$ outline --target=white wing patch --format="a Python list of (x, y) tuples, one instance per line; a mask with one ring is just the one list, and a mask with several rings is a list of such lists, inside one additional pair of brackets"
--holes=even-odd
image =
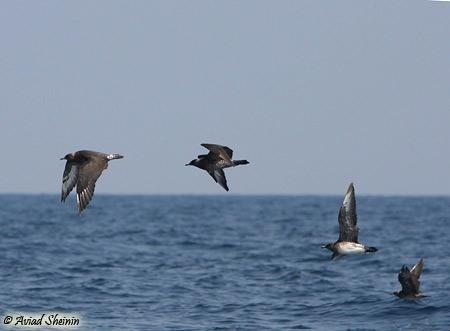
[(80, 207), (80, 194), (77, 194), (77, 204), (79, 211), (80, 215), (81, 214)]
[(349, 192), (345, 197), (343, 203), (343, 205), (347, 213), (351, 210), (349, 210), (349, 205), (351, 198), (351, 193)]
[(224, 178), (219, 170), (215, 170), (214, 173), (215, 178), (219, 181), (223, 180)]
[(74, 164), (73, 166), (72, 164), (70, 171), (67, 175), (63, 177), (62, 190), (62, 200), (65, 201), (67, 197), (72, 190), (76, 184), (78, 178), (78, 174), (79, 166)]
[(82, 191), (82, 192), (77, 194), (77, 204), (79, 212), (80, 217), (82, 212), (85, 209), (92, 199), (93, 195), (93, 189), (91, 189), (89, 185)]
[(214, 171), (214, 177), (219, 184), (221, 186), (227, 191), (229, 190), (227, 186), (225, 175), (223, 171), (224, 170), (219, 169)]

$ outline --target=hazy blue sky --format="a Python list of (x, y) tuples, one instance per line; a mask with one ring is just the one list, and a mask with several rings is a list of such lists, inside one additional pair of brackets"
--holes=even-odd
[[(222, 194), (272, 193), (299, 194), (345, 194), (349, 182), (354, 181), (357, 194), (450, 194), (450, 2), (404, 1), (0, 1), (0, 135), (1, 141), (0, 192), (59, 193), (65, 162), (58, 160), (68, 153), (83, 149), (122, 154), (125, 159), (113, 161), (97, 183), (96, 193), (191, 193)], [(226, 193), (205, 171), (183, 165), (207, 150), (199, 145), (204, 142), (223, 144), (233, 149), (235, 159), (249, 159), (249, 165), (226, 170), (230, 193)]]

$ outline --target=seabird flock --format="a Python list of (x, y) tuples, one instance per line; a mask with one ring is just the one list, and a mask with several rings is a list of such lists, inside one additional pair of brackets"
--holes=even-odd
[[(60, 159), (67, 161), (64, 169), (61, 196), (61, 202), (65, 202), (72, 189), (77, 186), (77, 202), (79, 217), (93, 198), (96, 182), (107, 167), (110, 160), (124, 158), (119, 154), (106, 154), (94, 151), (82, 150), (67, 155)], [(338, 220), (340, 232), (338, 240), (334, 243), (330, 243), (322, 247), (333, 251), (332, 260), (348, 255), (361, 254), (368, 252), (378, 252), (377, 248), (363, 245), (358, 242), (359, 229), (357, 226), (356, 201), (353, 183), (351, 183), (348, 189), (338, 215)], [(206, 171), (220, 186), (229, 191), (224, 169), (250, 163), (246, 160), (232, 160), (233, 152), (230, 148), (220, 145), (203, 143), (202, 146), (209, 150), (208, 154), (200, 155), (185, 166), (194, 166)], [(404, 264), (397, 278), (402, 286), (402, 290), (391, 293), (402, 299), (418, 299), (426, 297), (419, 292), (420, 284), (419, 280), (423, 267), (423, 257), (410, 271)]]

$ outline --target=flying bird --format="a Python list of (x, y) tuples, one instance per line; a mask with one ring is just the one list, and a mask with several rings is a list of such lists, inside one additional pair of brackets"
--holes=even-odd
[(351, 183), (349, 187), (341, 207), (338, 218), (340, 233), (338, 240), (334, 242), (321, 247), (333, 251), (332, 260), (334, 260), (342, 256), (357, 254), (361, 254), (367, 252), (375, 252), (379, 250), (374, 247), (368, 247), (363, 245), (358, 242), (358, 238), (359, 228), (355, 226), (357, 225), (356, 202), (353, 183)]
[(419, 299), (427, 296), (421, 294), (419, 291), (420, 284), (419, 280), (421, 273), (423, 269), (423, 258), (410, 270), (404, 265), (403, 265), (399, 274), (398, 279), (402, 286), (402, 290), (392, 293), (400, 298), (407, 299)]
[(227, 191), (229, 191), (226, 178), (223, 169), (240, 165), (244, 165), (250, 163), (246, 160), (232, 160), (233, 151), (229, 147), (213, 144), (209, 144), (203, 143), (201, 145), (209, 150), (209, 153), (204, 155), (200, 155), (185, 166), (191, 165), (197, 167), (206, 171), (210, 174), (213, 179)]
[(84, 150), (68, 154), (60, 160), (67, 160), (63, 176), (61, 196), (61, 202), (65, 202), (66, 198), (75, 186), (77, 186), (77, 204), (80, 217), (82, 212), (90, 202), (94, 194), (95, 185), (103, 170), (107, 169), (108, 165), (108, 161), (115, 159), (120, 159), (124, 156), (117, 154), (106, 154), (93, 151)]

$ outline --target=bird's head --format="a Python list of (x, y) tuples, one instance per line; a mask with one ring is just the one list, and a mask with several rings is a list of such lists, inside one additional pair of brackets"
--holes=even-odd
[(195, 159), (193, 160), (189, 163), (185, 164), (185, 166), (191, 166), (189, 165), (194, 166), (197, 164), (197, 160), (199, 159)]
[(330, 243), (328, 244), (320, 247), (322, 248), (326, 248), (330, 250), (334, 250), (333, 249), (334, 244), (332, 243)]
[(64, 156), (64, 157), (59, 160), (71, 160), (75, 158), (75, 153), (71, 153)]

